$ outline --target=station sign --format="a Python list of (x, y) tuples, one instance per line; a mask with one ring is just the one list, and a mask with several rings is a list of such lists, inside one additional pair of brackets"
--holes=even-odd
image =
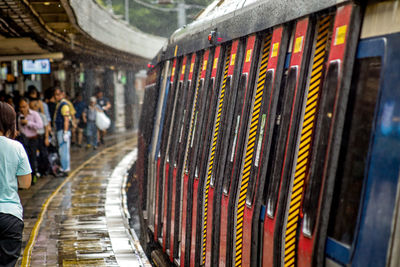
[(50, 74), (51, 70), (50, 69), (50, 63), (49, 59), (39, 59), (37, 60), (22, 60), (22, 70), (23, 74), (27, 75), (30, 74)]

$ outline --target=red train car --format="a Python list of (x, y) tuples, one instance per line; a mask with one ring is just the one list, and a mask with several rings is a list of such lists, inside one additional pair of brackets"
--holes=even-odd
[[(400, 10), (396, 1), (351, 1), (347, 0), (297, 1), (282, 0), (278, 1), (223, 1), (210, 6), (192, 23), (174, 33), (165, 49), (158, 54), (149, 73), (146, 103), (140, 125), (137, 175), (141, 182), (144, 220), (142, 226), (143, 243), (156, 265), (199, 266), (395, 266), (400, 260), (396, 252), (400, 245), (397, 238), (400, 206), (398, 184), (400, 160), (399, 115), (400, 93), (394, 89), (400, 79), (396, 71), (400, 65), (400, 58), (396, 49), (400, 43), (400, 24), (396, 23)], [(379, 22), (381, 26), (376, 28), (373, 22)]]

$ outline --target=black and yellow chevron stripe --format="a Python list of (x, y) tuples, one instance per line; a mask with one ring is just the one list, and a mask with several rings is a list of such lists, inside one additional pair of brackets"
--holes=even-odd
[(207, 174), (206, 184), (205, 189), (204, 207), (204, 211), (203, 226), (204, 224), (203, 233), (202, 260), (203, 264), (205, 263), (206, 255), (207, 220), (208, 202), (208, 195), (210, 183), (214, 160), (215, 155), (215, 151), (218, 138), (219, 128), (222, 110), (224, 99), (226, 84), (227, 79), (230, 60), (230, 56), (231, 46), (226, 48), (226, 60), (224, 73), (224, 77), (221, 89), (220, 97), (218, 105), (218, 110), (217, 117), (215, 123), (215, 127), (213, 136), (211, 154), (209, 160), (209, 166)]
[[(196, 117), (197, 109), (197, 104), (198, 94), (200, 89), (201, 81), (201, 76), (202, 68), (205, 63), (206, 60), (202, 60), (200, 65), (199, 68), (196, 88), (193, 106), (193, 110), (191, 118), (191, 120), (187, 142), (188, 146), (186, 147), (189, 148), (193, 134), (194, 129), (193, 129), (195, 117)], [(187, 161), (188, 153), (185, 152), (184, 166), (185, 166), (184, 170), (187, 170)]]
[(318, 29), (311, 76), (309, 83), (309, 87), (303, 121), (299, 147), (293, 184), (291, 188), (289, 211), (285, 233), (284, 256), (284, 267), (295, 266), (296, 254), (296, 247), (297, 243), (296, 236), (298, 225), (301, 203), (303, 195), (305, 179), (309, 168), (310, 153), (312, 144), (313, 132), (320, 92), (320, 86), (323, 74), (324, 63), (328, 55), (327, 48), (332, 20), (332, 16), (323, 16), (318, 23)]
[(242, 244), (243, 238), (242, 234), (243, 228), (243, 219), (246, 195), (249, 181), (251, 165), (252, 165), (255, 146), (256, 140), (256, 135), (259, 122), (260, 113), (263, 97), (264, 87), (265, 79), (266, 81), (267, 67), (269, 58), (271, 43), (271, 34), (268, 34), (265, 38), (263, 48), (261, 60), (260, 70), (259, 70), (257, 86), (254, 103), (248, 140), (246, 151), (244, 167), (242, 174), (242, 179), (240, 187), (240, 192), (238, 204), (237, 218), (236, 235), (236, 245), (235, 266), (240, 266), (242, 261)]

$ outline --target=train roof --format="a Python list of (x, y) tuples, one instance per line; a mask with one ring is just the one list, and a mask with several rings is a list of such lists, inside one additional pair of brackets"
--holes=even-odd
[(200, 13), (195, 21), (175, 31), (169, 39), (167, 45), (161, 50), (153, 61), (154, 64), (163, 60), (200, 50), (212, 46), (207, 38), (212, 30), (217, 32), (224, 42), (234, 39), (256, 32), (267, 29), (304, 16), (345, 3), (350, 2), (349, 0), (250, 0), (216, 0)]

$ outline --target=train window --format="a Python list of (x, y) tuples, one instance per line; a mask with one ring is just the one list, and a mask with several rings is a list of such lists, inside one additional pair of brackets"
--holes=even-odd
[[(248, 75), (243, 73), (240, 78), (239, 84), (238, 91), (235, 97), (237, 99), (233, 102), (234, 106), (234, 116), (232, 119), (232, 123), (229, 135), (223, 137), (229, 139), (228, 144), (231, 147), (228, 147), (228, 151), (226, 164), (223, 166), (219, 166), (225, 169), (223, 172), (223, 193), (228, 194), (232, 176), (232, 171), (235, 166), (233, 165), (235, 156), (236, 144), (238, 142), (238, 138), (240, 138), (239, 133), (240, 124), (241, 120), (242, 100), (244, 99), (247, 81)], [(240, 164), (239, 162), (235, 164)]]
[[(207, 99), (206, 106), (205, 108), (207, 111), (203, 119), (202, 128), (206, 130), (203, 132), (199, 140), (197, 158), (195, 164), (195, 177), (198, 178), (200, 174), (204, 175), (206, 166), (205, 160), (202, 160), (210, 145), (212, 136), (212, 121), (215, 115), (216, 110), (218, 101), (218, 95), (216, 90), (215, 92), (215, 87), (217, 83), (213, 77), (209, 84), (208, 90), (210, 95)], [(201, 132), (199, 130), (199, 135)], [(212, 182), (213, 177), (211, 177)]]
[(179, 142), (180, 144), (186, 133), (183, 132), (188, 130), (186, 128), (187, 125), (185, 120), (187, 120), (188, 112), (190, 112), (190, 110), (189, 110), (192, 103), (191, 101), (192, 101), (191, 97), (193, 94), (193, 89), (191, 85), (191, 81), (187, 81), (185, 86), (184, 89), (185, 91), (184, 102), (182, 103), (183, 109), (184, 107), (181, 119), (181, 126), (179, 136)]
[[(211, 174), (210, 184), (211, 186), (215, 186), (216, 178), (218, 171), (219, 162), (222, 160), (221, 153), (221, 147), (220, 143), (222, 143), (224, 139), (226, 124), (227, 123), (223, 120), (227, 120), (226, 115), (227, 115), (225, 111), (226, 111), (229, 105), (229, 97), (231, 96), (232, 76), (228, 76), (226, 81), (225, 88), (224, 100), (224, 104), (222, 108), (219, 130), (218, 137), (219, 142), (218, 142), (216, 147), (214, 163), (214, 167)], [(209, 142), (210, 146), (206, 149), (209, 149), (212, 145), (211, 141), (213, 137), (213, 131), (211, 131), (208, 137), (209, 137)], [(218, 107), (219, 106), (215, 106), (215, 111), (212, 118), (213, 118), (218, 115), (217, 114)], [(210, 120), (209, 125), (213, 125), (216, 121), (211, 121)], [(219, 101), (219, 97), (216, 104), (218, 105)]]
[(267, 93), (272, 86), (273, 80), (273, 71), (268, 71), (266, 75), (265, 82), (263, 90), (263, 95), (261, 111), (259, 116), (259, 120), (256, 140), (253, 156), (254, 161), (251, 167), (249, 179), (249, 185), (246, 198), (246, 204), (251, 207), (254, 197), (255, 188), (257, 180), (257, 176), (259, 175), (259, 169), (263, 162), (266, 162), (266, 158), (265, 147), (266, 143), (264, 143), (264, 134), (267, 128), (267, 115), (268, 104), (265, 100), (270, 98), (267, 97)]
[[(177, 91), (177, 87), (178, 75), (175, 75), (174, 79), (170, 81), (170, 92), (168, 93), (167, 108), (166, 108), (164, 124), (163, 131), (161, 139), (161, 150), (160, 154), (162, 157), (166, 157), (167, 151), (168, 141), (170, 130), (172, 126), (171, 124), (173, 117), (173, 113), (176, 97)], [(180, 61), (177, 65), (177, 69), (176, 71), (174, 66), (171, 71), (177, 73), (179, 73), (179, 69)]]
[(315, 145), (313, 146), (312, 157), (311, 161), (312, 161), (306, 183), (306, 188), (304, 197), (303, 208), (304, 217), (303, 230), (304, 235), (310, 237), (312, 234), (316, 220), (318, 206), (318, 202), (320, 195), (323, 174), (325, 163), (326, 150), (328, 145), (331, 120), (338, 83), (338, 76), (339, 66), (337, 62), (330, 64), (326, 77), (326, 81), (321, 98), (323, 98), (321, 101), (319, 111), (317, 117), (317, 129), (314, 138)]
[(337, 170), (332, 208), (328, 231), (329, 236), (343, 243), (350, 245), (354, 238), (363, 183), (364, 179), (367, 175), (366, 170), (368, 152), (373, 123), (375, 107), (377, 101), (381, 69), (381, 59), (377, 57), (356, 60), (354, 75), (351, 86), (348, 106), (344, 128), (343, 139), (339, 159), (340, 163)]
[[(298, 69), (294, 67), (289, 70), (286, 86), (283, 91), (284, 103), (281, 104), (283, 113), (278, 115), (275, 123), (279, 125), (279, 132), (276, 143), (276, 151), (274, 151), (274, 159), (271, 165), (274, 168), (271, 173), (270, 181), (266, 197), (267, 201), (267, 215), (272, 218), (274, 217), (279, 194), (279, 187), (281, 179), (282, 169), (282, 164), (284, 161), (287, 136), (290, 121), (286, 117), (290, 116), (291, 110), (291, 104), (286, 103), (293, 103), (294, 92), (296, 85), (298, 73)], [(279, 100), (282, 101), (282, 98)]]
[(155, 114), (156, 106), (156, 104), (154, 100), (157, 99), (156, 94), (156, 84), (152, 84), (148, 86), (146, 86), (146, 87), (144, 99), (144, 103), (146, 104), (144, 107), (144, 111), (141, 116), (139, 124), (140, 129), (142, 129), (142, 131), (143, 135), (146, 140), (146, 143), (150, 143), (150, 139), (152, 135), (151, 133), (153, 125), (153, 124), (149, 123), (153, 120)]
[[(205, 100), (201, 98), (205, 97), (203, 96), (204, 92), (203, 94), (204, 87), (203, 89), (204, 79), (202, 79), (199, 81), (198, 90), (198, 94), (202, 95), (201, 96), (198, 103), (198, 107), (194, 110), (195, 114), (194, 113), (193, 123), (194, 123), (191, 130), (192, 130), (190, 148), (191, 149), (193, 148), (194, 138), (194, 137), (196, 133), (196, 129), (198, 121), (199, 111), (199, 108), (203, 101), (205, 101)], [(201, 114), (203, 110), (200, 110)]]
[(164, 122), (163, 131), (161, 139), (161, 145), (160, 154), (164, 156), (166, 152), (167, 147), (167, 142), (172, 115), (173, 102), (174, 102), (176, 92), (175, 87), (171, 81), (170, 87), (170, 91), (168, 94), (167, 105), (165, 114), (165, 118)]
[(180, 103), (183, 96), (183, 92), (182, 88), (183, 86), (183, 82), (179, 81), (176, 94), (177, 94), (176, 98), (174, 101), (174, 106), (172, 114), (173, 114), (173, 118), (172, 119), (173, 121), (170, 126), (171, 126), (170, 131), (171, 135), (169, 137), (169, 146), (167, 154), (167, 161), (173, 160), (173, 152), (175, 148), (176, 139), (178, 138), (176, 130), (179, 122), (179, 115)]
[[(195, 164), (198, 150), (198, 144), (200, 143), (202, 130), (202, 126), (205, 115), (205, 107), (207, 102), (208, 90), (204, 88), (204, 79), (200, 79), (199, 92), (200, 96), (199, 98), (198, 109), (196, 112), (194, 120), (193, 130), (190, 147), (189, 152), (187, 165), (188, 171), (193, 171), (194, 169)], [(213, 83), (212, 79), (209, 83)]]

